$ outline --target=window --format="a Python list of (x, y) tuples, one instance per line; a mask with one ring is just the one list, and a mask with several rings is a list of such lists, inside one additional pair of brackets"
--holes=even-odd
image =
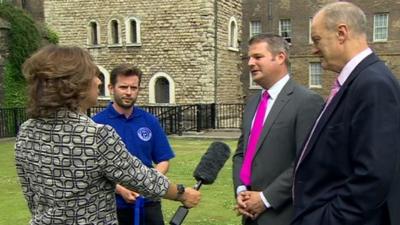
[(279, 32), (282, 37), (289, 43), (291, 43), (291, 25), (291, 20), (289, 19), (281, 19), (279, 25)]
[(119, 21), (116, 19), (111, 19), (109, 23), (108, 41), (108, 42), (110, 45), (121, 46), (121, 36), (120, 38), (121, 29)]
[(141, 45), (141, 33), (140, 24), (141, 24), (140, 20), (134, 17), (131, 17), (126, 20), (126, 41), (127, 45), (136, 46)]
[(251, 21), (250, 24), (250, 30), (249, 35), (250, 33), (250, 38), (258, 34), (262, 33), (261, 24), (261, 22), (259, 21)]
[(164, 77), (160, 77), (156, 80), (155, 87), (155, 103), (168, 103), (170, 102), (169, 97), (169, 84), (168, 80)]
[(174, 104), (175, 102), (175, 84), (173, 80), (168, 74), (162, 72), (158, 72), (150, 79), (149, 84), (149, 103), (168, 104)]
[(101, 85), (99, 85), (99, 95), (101, 96), (105, 96), (105, 90), (106, 88), (104, 84), (105, 84), (105, 77), (103, 73), (101, 72), (100, 71), (99, 78), (101, 82)]
[(23, 9), (27, 9), (27, 4), (26, 0), (21, 0), (21, 6)]
[(320, 62), (314, 62), (309, 64), (309, 87), (314, 88), (321, 88), (322, 86), (322, 78), (323, 70), (321, 66)]
[(234, 17), (231, 17), (229, 22), (228, 33), (229, 34), (228, 41), (228, 46), (230, 50), (238, 51), (238, 32), (237, 23)]
[(374, 28), (373, 33), (374, 31), (373, 37), (373, 41), (387, 41), (388, 37), (388, 14), (386, 13), (383, 13), (379, 14), (375, 14), (374, 17)]
[(99, 32), (100, 34), (98, 23), (95, 21), (90, 21), (88, 27), (88, 45), (91, 46), (98, 46), (100, 43), (99, 36)]
[(110, 97), (109, 89), (107, 88), (109, 84), (110, 78), (109, 72), (103, 67), (102, 66), (98, 66), (99, 70), (100, 70), (100, 74), (99, 79), (100, 79), (102, 83), (99, 86), (99, 98), (102, 99), (109, 99)]

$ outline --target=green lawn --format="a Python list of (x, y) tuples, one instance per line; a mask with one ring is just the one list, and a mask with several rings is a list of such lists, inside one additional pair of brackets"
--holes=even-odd
[[(240, 219), (232, 209), (234, 205), (233, 191), (231, 177), (231, 160), (228, 160), (225, 166), (221, 171), (215, 183), (211, 185), (203, 185), (201, 189), (202, 195), (202, 200), (198, 207), (191, 209), (183, 224), (186, 225), (233, 225), (240, 224)], [(15, 170), (13, 149), (14, 145), (14, 141), (0, 141), (0, 225), (28, 225), (29, 213), (19, 185)], [(170, 141), (176, 154), (176, 158), (171, 161), (171, 166), (168, 176), (174, 183), (182, 183), (188, 186), (192, 186), (196, 183), (192, 176), (193, 171), (212, 140), (178, 139), (171, 138)], [(167, 224), (179, 205), (178, 202), (163, 200), (163, 210)], [(224, 141), (231, 147), (231, 151), (235, 151), (236, 141)]]

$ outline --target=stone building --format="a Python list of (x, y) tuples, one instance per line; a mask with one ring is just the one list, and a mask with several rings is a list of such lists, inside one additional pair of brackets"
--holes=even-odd
[(38, 22), (42, 22), (44, 21), (43, 0), (2, 0), (3, 2), (7, 2), (23, 9), (31, 15), (34, 20)]
[[(243, 0), (243, 22), (242, 43), (241, 47), (243, 54), (247, 54), (247, 42), (252, 35), (263, 32), (270, 32), (282, 35), (291, 43), (290, 57), (291, 59), (291, 73), (295, 80), (324, 96), (328, 95), (334, 78), (334, 73), (323, 71), (320, 65), (320, 58), (311, 55), (312, 43), (310, 37), (310, 25), (311, 19), (315, 12), (328, 2), (332, 2), (332, 0)], [(400, 79), (400, 2), (395, 0), (388, 0), (384, 1), (376, 0), (350, 0), (364, 10), (367, 16), (368, 22), (368, 40), (371, 47)], [(243, 59), (243, 77), (242, 75), (243, 88), (246, 95), (259, 91), (259, 87), (252, 82), (247, 65), (247, 61)]]
[(239, 48), (242, 26), (242, 17), (241, 0), (166, 0), (162, 1), (130, 0), (107, 1), (101, 0), (43, 0), (44, 22), (58, 34), (61, 45), (76, 45), (88, 49), (93, 56), (102, 73), (104, 86), (100, 89), (104, 100), (108, 101), (109, 95), (107, 88), (109, 73), (114, 66), (123, 63), (130, 63), (136, 65), (142, 69), (144, 73), (141, 84), (142, 88), (138, 104), (182, 104), (205, 103), (240, 103), (243, 99), (243, 93), (240, 79), (241, 73), (241, 58)]

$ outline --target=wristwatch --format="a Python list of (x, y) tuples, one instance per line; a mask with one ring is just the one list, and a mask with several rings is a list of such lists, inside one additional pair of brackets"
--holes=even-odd
[(177, 192), (178, 196), (179, 196), (183, 194), (184, 194), (185, 190), (185, 188), (183, 184), (177, 184)]

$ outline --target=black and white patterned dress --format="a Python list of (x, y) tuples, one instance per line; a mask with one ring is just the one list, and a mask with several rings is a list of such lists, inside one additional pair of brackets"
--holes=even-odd
[(41, 225), (50, 224), (54, 225), (59, 224), (117, 224), (115, 209), (115, 184), (119, 183), (142, 194), (147, 197), (156, 199), (164, 195), (168, 189), (169, 183), (168, 179), (160, 173), (143, 165), (140, 160), (129, 154), (120, 138), (110, 126), (97, 124), (84, 114), (80, 114), (69, 111), (59, 111), (53, 118), (31, 119), (22, 124), (16, 141), (15, 152), (17, 172), (32, 216), (30, 224)]

